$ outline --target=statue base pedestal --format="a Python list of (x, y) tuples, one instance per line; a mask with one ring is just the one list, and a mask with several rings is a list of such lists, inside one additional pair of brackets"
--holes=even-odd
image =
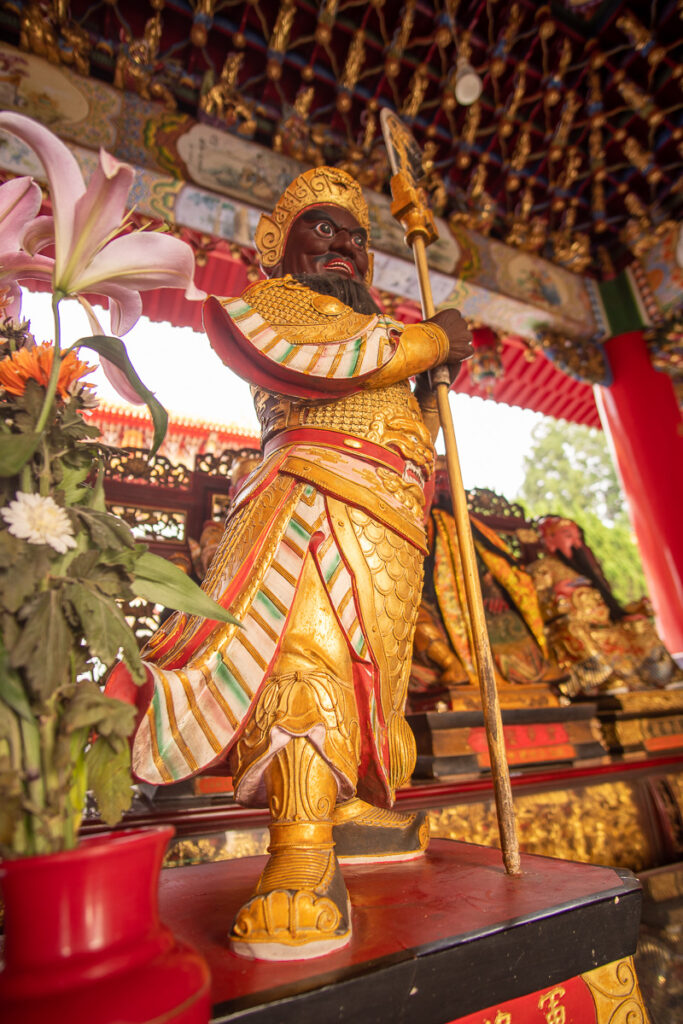
[(611, 754), (631, 757), (635, 755), (656, 756), (679, 752), (683, 747), (683, 686), (678, 684), (667, 690), (649, 690), (600, 695), (597, 700), (598, 713), (606, 743)]
[[(507, 758), (511, 768), (596, 762), (606, 758), (608, 751), (602, 737), (595, 704), (587, 703), (565, 707), (543, 708), (501, 708)], [(417, 760), (414, 775), (415, 779), (438, 778), (486, 771), (490, 766), (483, 714), (480, 709), (443, 712), (427, 712), (408, 715), (408, 721), (416, 738)]]
[(332, 1020), (394, 1024), (398, 1020), (419, 1020), (421, 1024), (486, 1024), (561, 1019), (560, 1012), (585, 1024), (606, 1024), (618, 1009), (635, 1021), (647, 1022), (631, 957), (637, 944), (641, 894), (637, 880), (630, 872), (527, 855), (522, 856), (522, 876), (507, 877), (497, 849), (434, 839), (424, 859), (407, 863), (343, 868), (353, 908), (353, 935), (349, 947), (320, 959), (281, 963), (246, 961), (230, 952), (226, 940), (235, 912), (248, 898), (266, 859), (258, 857), (163, 871), (160, 894), (161, 919), (202, 953), (211, 967), (213, 1022), (248, 1021), (252, 1024), (302, 1024)]

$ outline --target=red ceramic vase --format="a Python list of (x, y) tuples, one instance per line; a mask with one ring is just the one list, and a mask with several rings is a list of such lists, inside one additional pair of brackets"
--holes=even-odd
[(210, 1013), (210, 979), (207, 965), (195, 951), (177, 940), (158, 918), (158, 880), (166, 845), (175, 831), (169, 826), (139, 830), (126, 830), (82, 841), (76, 850), (51, 855), (11, 860), (0, 864), (0, 881), (5, 903), (5, 964), (0, 976), (0, 1019), (6, 1024), (144, 1024), (207, 1024)]

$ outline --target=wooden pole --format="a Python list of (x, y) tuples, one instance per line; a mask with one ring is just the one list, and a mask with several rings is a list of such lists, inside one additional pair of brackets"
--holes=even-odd
[[(479, 683), (492, 775), (503, 861), (508, 874), (516, 875), (521, 873), (520, 854), (503, 732), (502, 719), (496, 686), (493, 662), (486, 623), (478, 571), (452, 416), (448, 397), (450, 378), (448, 366), (441, 366), (430, 372), (432, 384), (436, 386), (437, 405), (445, 444), (447, 468), (468, 607), (471, 622), (475, 661)], [(425, 234), (416, 230), (407, 236), (415, 260), (424, 317), (429, 319), (435, 312), (427, 264)]]

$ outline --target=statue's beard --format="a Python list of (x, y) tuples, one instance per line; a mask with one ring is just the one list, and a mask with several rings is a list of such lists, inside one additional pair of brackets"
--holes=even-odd
[(358, 313), (369, 315), (381, 312), (364, 281), (355, 279), (342, 274), (323, 273), (319, 274), (306, 273), (291, 275), (300, 283), (319, 293), (335, 297)]

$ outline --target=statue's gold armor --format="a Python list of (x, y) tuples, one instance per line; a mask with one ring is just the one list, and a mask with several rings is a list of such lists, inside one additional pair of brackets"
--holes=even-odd
[[(349, 538), (343, 554), (353, 567), (364, 617), (373, 621), (373, 649), (384, 664), (382, 698), (389, 736), (390, 758), (389, 778), (392, 790), (408, 782), (415, 762), (415, 742), (402, 714), (406, 698), (412, 640), (422, 584), (422, 552), (387, 525), (380, 504), (383, 489), (399, 497), (412, 525), (420, 523), (425, 497), (420, 485), (404, 482), (394, 470), (378, 467), (376, 501), (363, 510), (329, 497), (332, 515)], [(351, 779), (355, 790), (360, 749), (358, 715), (351, 681), (352, 671), (348, 646), (311, 561), (306, 564), (276, 665), (242, 740), (235, 749), (234, 774), (237, 787), (247, 768), (268, 750), (268, 739), (275, 724), (292, 735), (301, 734), (317, 720), (326, 723), (325, 756)], [(431, 439), (407, 381), (365, 391), (331, 402), (298, 402), (254, 388), (254, 400), (265, 443), (283, 431), (300, 427), (317, 427), (380, 444), (391, 445), (428, 475), (435, 463)], [(318, 466), (318, 482), (339, 489), (339, 479), (332, 465)]]
[[(435, 469), (432, 438), (405, 375), (443, 359), (447, 342), (443, 332), (433, 324), (404, 326), (386, 318), (364, 316), (287, 278), (259, 283), (225, 309), (246, 343), (258, 338), (264, 351), (284, 350), (307, 367), (350, 337), (365, 359), (345, 395), (300, 397), (252, 381), (254, 401), (262, 429), (264, 457), (243, 483), (228, 513), (225, 533), (203, 586), (219, 599), (253, 552), (248, 575), (227, 604), (240, 621), (255, 616), (258, 627), (278, 634), (272, 660), (259, 659), (258, 643), (232, 624), (216, 625), (205, 643), (193, 648), (201, 622), (175, 615), (144, 651), (166, 703), (182, 703), (190, 690), (189, 712), (176, 712), (177, 723), (186, 720), (207, 684), (217, 687), (224, 664), (250, 696), (250, 707), (233, 725), (234, 741), (228, 745), (209, 721), (224, 756), (229, 751), (238, 799), (246, 803), (265, 803), (264, 771), (284, 737), (310, 735), (337, 778), (341, 800), (357, 792), (376, 804), (391, 805), (395, 789), (409, 779), (415, 760), (415, 743), (404, 716), (412, 641), (423, 579), (425, 483)], [(293, 576), (293, 591), (283, 624), (262, 623), (255, 596), (277, 562), (291, 556), (285, 531), (303, 515), (308, 516), (301, 563), (280, 570)], [(171, 765), (153, 709), (148, 712), (149, 732), (139, 731), (134, 752), (136, 771), (144, 778)], [(215, 742), (203, 754), (186, 741), (191, 758), (174, 769), (183, 777), (215, 752)], [(325, 558), (336, 560), (349, 581), (346, 591), (333, 575), (325, 580)], [(167, 746), (172, 747), (181, 728), (168, 724)], [(359, 687), (365, 688), (364, 707), (358, 707)], [(233, 655), (240, 643), (248, 651)]]
[[(186, 777), (229, 759), (239, 802), (270, 808), (270, 858), (251, 898), (239, 911), (232, 932), (233, 949), (242, 955), (271, 959), (316, 956), (346, 944), (351, 933), (350, 906), (337, 857), (403, 858), (421, 854), (429, 838), (424, 816), (389, 811), (396, 788), (410, 779), (416, 748), (404, 715), (410, 650), (422, 584), (424, 487), (435, 466), (432, 440), (408, 382), (412, 376), (444, 362), (450, 349), (446, 332), (433, 323), (406, 326), (382, 314), (363, 314), (286, 276), (256, 283), (237, 300), (208, 299), (204, 315), (206, 331), (218, 355), (252, 385), (263, 441), (263, 459), (240, 486), (228, 512), (226, 529), (202, 586), (241, 622), (225, 625), (175, 613), (143, 650), (152, 697), (133, 740), (133, 765), (138, 777), (159, 784)], [(369, 231), (368, 211), (357, 183), (337, 168), (314, 168), (295, 179), (270, 216), (263, 214), (255, 238), (263, 267), (276, 271), (287, 252), (289, 228), (310, 205), (330, 204), (346, 211), (335, 231)], [(361, 263), (368, 283), (372, 272), (364, 248)]]

